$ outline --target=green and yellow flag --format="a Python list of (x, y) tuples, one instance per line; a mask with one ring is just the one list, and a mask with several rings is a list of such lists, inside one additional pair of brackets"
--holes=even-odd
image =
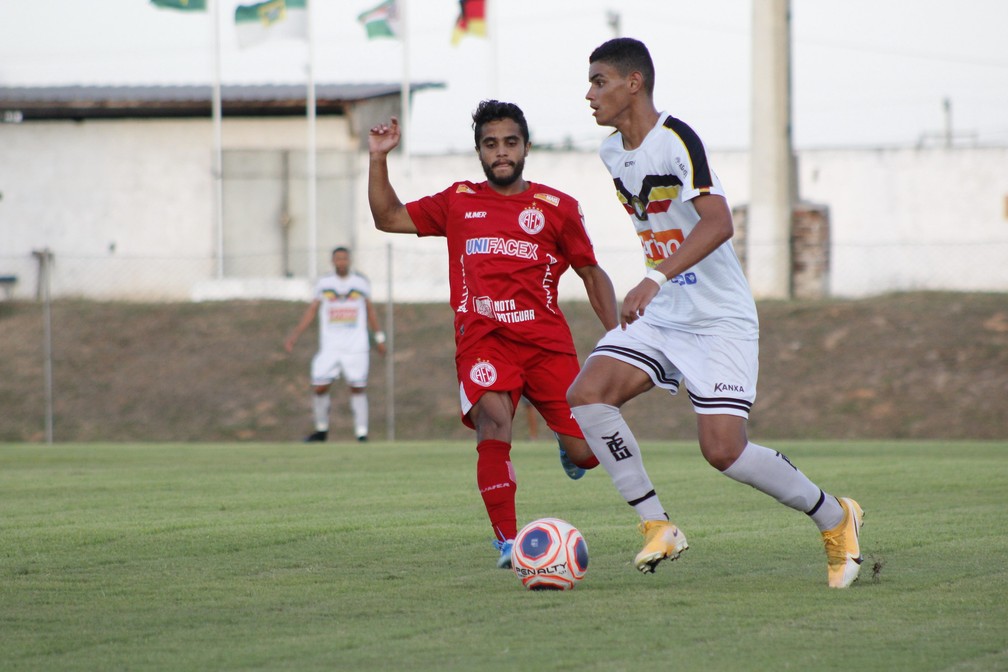
[(157, 7), (185, 11), (206, 11), (207, 7), (206, 0), (150, 0), (151, 4)]
[(307, 38), (307, 0), (266, 0), (252, 5), (239, 5), (235, 11), (235, 23), (239, 46), (243, 48), (256, 45), (267, 40), (285, 38), (294, 38), (303, 39)]
[(398, 21), (399, 17), (396, 0), (387, 0), (377, 6), (360, 14), (357, 19), (365, 28), (368, 39), (383, 38), (397, 38), (399, 33)]

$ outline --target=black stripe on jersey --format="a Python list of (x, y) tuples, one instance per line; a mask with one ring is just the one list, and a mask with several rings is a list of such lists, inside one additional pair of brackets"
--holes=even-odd
[[(643, 178), (640, 191), (636, 196), (642, 201), (645, 207), (650, 201), (650, 192), (656, 187), (661, 188), (679, 186), (683, 184), (678, 175), (671, 174), (667, 175), (648, 175)], [(614, 184), (617, 191), (630, 203), (634, 195), (625, 186), (620, 178), (614, 178)]]
[(603, 345), (595, 348), (593, 352), (603, 353), (610, 352), (643, 364), (641, 368), (645, 368), (652, 371), (659, 382), (664, 384), (671, 385), (673, 390), (678, 390), (679, 385), (679, 381), (666, 372), (660, 363), (656, 360), (637, 351), (622, 347), (607, 345)]
[(693, 189), (703, 189), (713, 187), (713, 181), (705, 150), (702, 141), (692, 128), (682, 121), (669, 115), (662, 125), (678, 135), (686, 147), (692, 166), (692, 177)]
[(625, 186), (620, 178), (614, 178), (614, 184), (616, 189), (618, 193), (624, 197), (626, 203), (630, 205), (633, 196)]
[(725, 397), (716, 397), (710, 398), (697, 396), (688, 390), (689, 397), (694, 405), (699, 408), (732, 408), (741, 410), (747, 413), (751, 410), (752, 403), (744, 400)]

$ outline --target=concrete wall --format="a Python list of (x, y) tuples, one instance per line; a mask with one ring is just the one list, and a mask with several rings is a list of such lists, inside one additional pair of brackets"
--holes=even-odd
[[(304, 298), (310, 282), (299, 274), (306, 264), (293, 265), (294, 278), (277, 277), (275, 262), (262, 277), (216, 279), (216, 241), (211, 126), (208, 120), (0, 123), (0, 275), (17, 274), (16, 298), (34, 298), (37, 285), (37, 262), (31, 252), (48, 247), (54, 252), (53, 294), (104, 299), (182, 300), (240, 295)], [(1008, 291), (1008, 147), (945, 149), (812, 150), (799, 152), (799, 194), (803, 200), (828, 207), (830, 218), (829, 293), (851, 298), (901, 290)], [(337, 243), (354, 245), (357, 265), (372, 278), (379, 301), (390, 295), (401, 301), (448, 299), (444, 241), (385, 234), (373, 230), (366, 198), (367, 155), (361, 151), (340, 169), (341, 192), (320, 194), (319, 270), (327, 269), (328, 249)], [(601, 262), (623, 293), (637, 282), (642, 272), (641, 254), (626, 214), (616, 202), (611, 182), (595, 153), (537, 151), (534, 147), (526, 165), (526, 177), (561, 189), (580, 199)], [(459, 178), (483, 179), (475, 153), (450, 156), (391, 157), (392, 181), (404, 201), (440, 190)], [(224, 150), (304, 150), (306, 133), (303, 118), (225, 120)], [(749, 201), (749, 154), (712, 151), (712, 161), (734, 206)], [(319, 118), (318, 148), (345, 156), (357, 143), (344, 118)], [(233, 213), (252, 217), (257, 209), (237, 207), (253, 200), (256, 193), (229, 190)], [(583, 298), (579, 280), (571, 273), (561, 281), (561, 296)]]

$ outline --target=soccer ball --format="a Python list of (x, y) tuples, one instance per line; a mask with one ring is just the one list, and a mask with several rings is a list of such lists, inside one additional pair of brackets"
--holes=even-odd
[(542, 518), (525, 525), (518, 533), (514, 541), (512, 552), (512, 568), (519, 580), (528, 590), (571, 590), (586, 574), (589, 559), (587, 545), (580, 531), (566, 521), (556, 518)]

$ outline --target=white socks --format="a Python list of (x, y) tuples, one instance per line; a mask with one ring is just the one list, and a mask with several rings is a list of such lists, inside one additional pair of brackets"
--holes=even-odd
[(358, 438), (368, 436), (369, 419), (368, 415), (369, 413), (368, 398), (365, 392), (359, 393), (350, 393), (350, 406), (353, 418), (355, 429), (355, 433)]
[(328, 431), (329, 427), (329, 417), (331, 402), (328, 392), (324, 394), (314, 394), (312, 400), (312, 405), (316, 431)]
[(580, 426), (588, 444), (599, 461), (609, 474), (618, 491), (637, 512), (642, 520), (668, 520), (667, 515), (658, 498), (643, 465), (638, 444), (617, 407), (604, 404), (589, 404), (571, 408), (572, 413)]
[(844, 513), (836, 498), (826, 494), (800, 471), (782, 454), (760, 445), (749, 442), (741, 454), (731, 466), (721, 473), (735, 480), (749, 485), (771, 496), (784, 505), (809, 515), (821, 531), (834, 528), (842, 521)]
[[(604, 404), (586, 404), (571, 409), (592, 451), (610, 476), (616, 488), (628, 503), (635, 508), (642, 520), (664, 520), (668, 518), (645, 470), (637, 442), (617, 407)], [(825, 493), (780, 453), (759, 445), (749, 442), (735, 462), (721, 473), (735, 480), (749, 485), (771, 496), (784, 505), (807, 514), (822, 531), (834, 528), (843, 520), (844, 512), (836, 498)]]

